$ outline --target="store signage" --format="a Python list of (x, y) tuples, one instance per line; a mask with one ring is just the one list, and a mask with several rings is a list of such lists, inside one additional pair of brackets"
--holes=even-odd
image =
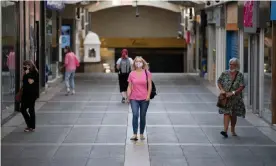
[(250, 1), (244, 1), (243, 6), (243, 24), (244, 32), (249, 33), (256, 33), (257, 29), (257, 25), (258, 9), (258, 2), (253, 0), (248, 0)]
[(253, 1), (247, 1), (245, 2), (244, 3), (244, 27), (253, 27)]
[(270, 16), (270, 20), (274, 20), (272, 21), (276, 20), (276, 1), (271, 1), (271, 4), (270, 13), (271, 11)]
[(48, 9), (60, 11), (64, 9), (65, 5), (63, 1), (49, 0), (47, 0), (46, 5)]
[(238, 9), (237, 2), (235, 2), (227, 4), (227, 8), (226, 13), (227, 11), (226, 20), (226, 30), (235, 31), (239, 30), (238, 29)]

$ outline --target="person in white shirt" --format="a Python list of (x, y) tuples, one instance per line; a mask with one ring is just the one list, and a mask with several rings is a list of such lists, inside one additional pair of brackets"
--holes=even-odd
[(123, 49), (121, 53), (122, 54), (121, 58), (118, 59), (116, 63), (116, 67), (118, 70), (118, 75), (119, 81), (120, 91), (122, 95), (122, 101), (120, 102), (125, 103), (127, 100), (127, 93), (126, 95), (128, 84), (128, 79), (129, 73), (130, 73), (132, 69), (133, 59), (128, 57), (128, 51), (127, 49)]

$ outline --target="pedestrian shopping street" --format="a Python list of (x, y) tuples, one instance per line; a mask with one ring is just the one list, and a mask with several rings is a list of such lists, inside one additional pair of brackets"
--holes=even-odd
[(129, 140), (132, 135), (132, 114), (129, 105), (121, 103), (121, 96), (119, 92), (117, 74), (87, 74), (76, 76), (76, 95), (65, 96), (65, 89), (63, 83), (53, 88), (37, 101), (38, 106), (36, 123), (37, 127), (35, 132), (27, 133), (23, 132), (25, 125), (20, 114), (2, 127), (2, 139), (1, 166), (8, 166), (276, 166), (276, 132), (266, 123), (249, 111), (245, 119), (239, 118), (236, 131), (239, 137), (232, 137), (229, 132), (229, 138), (225, 139), (219, 134), (223, 127), (223, 116), (218, 114), (216, 103), (217, 98), (208, 86), (200, 81), (198, 76), (179, 74), (153, 74), (153, 81), (155, 82), (158, 94), (151, 102), (147, 115), (146, 140), (134, 142)]

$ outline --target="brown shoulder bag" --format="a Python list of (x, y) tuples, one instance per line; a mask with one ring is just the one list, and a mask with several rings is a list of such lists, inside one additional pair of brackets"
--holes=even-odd
[[(226, 108), (228, 100), (226, 96), (226, 94), (222, 94), (222, 93), (218, 96), (217, 107), (222, 108)], [(233, 80), (231, 85), (228, 91), (230, 91), (230, 90), (232, 87), (234, 83), (239, 72), (237, 72), (234, 79)]]

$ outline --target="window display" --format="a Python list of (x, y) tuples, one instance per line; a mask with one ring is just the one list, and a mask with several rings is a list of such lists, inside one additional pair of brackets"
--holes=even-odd
[(10, 113), (9, 109), (12, 109), (14, 104), (15, 91), (15, 87), (16, 65), (16, 58), (18, 58), (17, 50), (16, 45), (18, 39), (17, 36), (17, 29), (14, 27), (17, 27), (17, 22), (16, 15), (17, 11), (16, 3), (14, 2), (5, 1), (1, 1), (1, 9), (2, 15), (1, 13), (2, 19), (1, 17), (2, 23), (1, 22), (2, 29), (2, 35), (1, 37), (2, 43), (1, 47), (2, 51), (2, 65), (1, 63), (2, 69), (2, 86), (2, 93), (1, 110), (2, 115), (2, 119), (7, 117)]

